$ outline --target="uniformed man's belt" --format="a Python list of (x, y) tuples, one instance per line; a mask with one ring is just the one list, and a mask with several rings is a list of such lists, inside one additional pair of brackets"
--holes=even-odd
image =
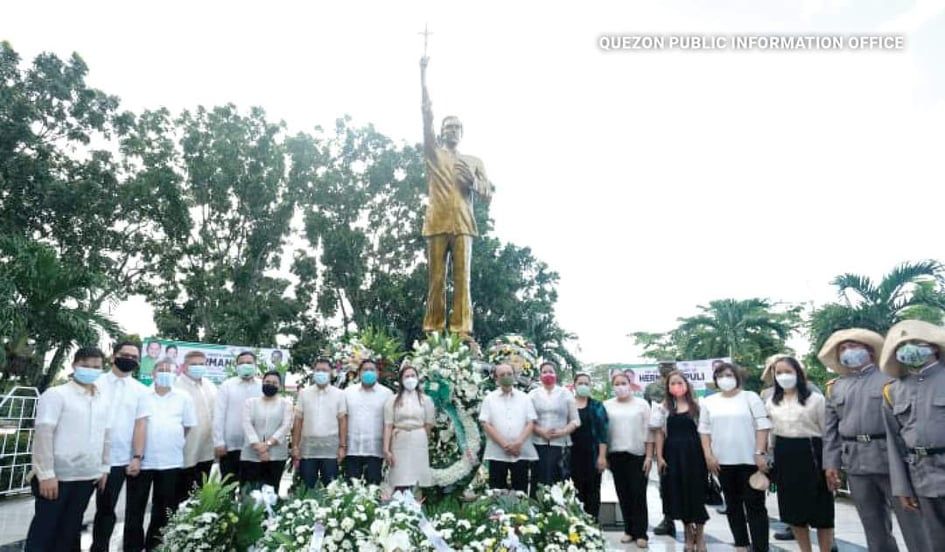
[(908, 452), (918, 457), (940, 454), (945, 454), (945, 447), (935, 447), (931, 448), (927, 447), (917, 447), (913, 448), (909, 448)]
[(879, 434), (866, 434), (851, 436), (841, 436), (842, 440), (847, 441), (853, 441), (866, 443), (871, 441), (876, 440), (886, 439), (886, 433), (881, 433)]

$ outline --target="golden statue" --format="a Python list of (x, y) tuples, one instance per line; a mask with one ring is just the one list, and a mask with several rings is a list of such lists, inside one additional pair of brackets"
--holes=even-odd
[[(471, 339), (473, 327), (472, 303), (470, 293), (470, 266), (473, 237), (478, 235), (473, 209), (474, 193), (488, 202), (494, 190), (486, 175), (482, 161), (475, 157), (458, 153), (457, 146), (463, 134), (462, 122), (454, 115), (443, 118), (439, 141), (434, 133), (432, 107), (426, 84), (426, 70), (429, 59), (425, 54), (420, 61), (422, 93), (422, 108), (424, 131), (424, 153), (427, 176), (429, 201), (422, 232), (428, 243), (427, 258), (429, 267), (427, 300), (423, 328), (427, 332), (449, 330)], [(448, 262), (452, 264), (453, 294), (448, 329), (446, 325), (446, 278)]]

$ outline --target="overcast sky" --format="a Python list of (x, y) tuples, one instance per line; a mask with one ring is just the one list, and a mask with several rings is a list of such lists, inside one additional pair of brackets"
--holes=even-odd
[[(421, 140), (419, 69), (424, 22), (431, 28), (429, 82), (436, 117), (457, 113), (466, 124), (462, 150), (482, 158), (497, 188), (492, 211), (500, 239), (529, 247), (560, 274), (558, 316), (564, 327), (578, 334), (582, 361), (633, 361), (639, 356), (626, 334), (637, 330), (664, 331), (711, 299), (761, 296), (780, 301), (820, 304), (836, 298), (829, 282), (837, 273), (856, 272), (878, 278), (900, 261), (945, 257), (943, 226), (945, 119), (945, 0), (871, 3), (808, 0), (796, 6), (763, 7), (763, 2), (422, 2), (298, 2), (31, 2), (7, 2), (0, 17), (0, 33), (26, 60), (45, 50), (65, 56), (78, 51), (90, 66), (89, 83), (119, 97), (132, 110), (165, 106), (173, 110), (232, 102), (244, 108), (257, 104), (295, 130), (305, 130), (346, 113), (399, 141)], [(808, 33), (905, 34), (905, 51), (781, 52), (604, 52), (597, 45), (601, 34), (763, 34)], [(141, 300), (122, 304), (114, 314), (127, 331), (149, 336), (155, 329)]]

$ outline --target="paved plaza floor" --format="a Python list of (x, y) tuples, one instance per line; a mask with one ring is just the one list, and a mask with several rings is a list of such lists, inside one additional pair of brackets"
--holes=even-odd
[[(28, 496), (0, 500), (0, 552), (11, 552), (21, 550), (33, 512), (32, 499)], [(864, 534), (852, 503), (848, 500), (840, 498), (836, 504), (836, 538), (840, 552), (866, 551)], [(678, 540), (652, 535), (652, 527), (660, 521), (661, 508), (656, 481), (652, 479), (648, 491), (649, 518), (651, 526), (649, 548), (652, 552), (683, 552), (682, 527), (677, 523)], [(710, 519), (706, 526), (706, 532), (709, 552), (727, 551), (732, 549), (731, 537), (725, 517), (715, 512), (714, 508), (709, 508)], [(622, 533), (618, 531), (607, 531), (606, 535), (612, 550), (638, 550), (635, 544), (623, 544), (619, 543)], [(119, 521), (115, 529), (111, 545), (113, 550), (120, 550), (124, 501), (123, 495), (119, 502), (118, 515)], [(602, 495), (604, 501), (616, 501), (609, 473), (605, 473)], [(772, 551), (795, 551), (799, 549), (794, 542), (785, 543), (771, 539)], [(766, 502), (773, 523), (777, 518), (777, 501), (775, 495), (769, 495)], [(95, 507), (93, 498), (85, 516), (90, 529)], [(91, 543), (91, 534), (87, 530), (82, 537), (83, 550), (87, 550)], [(901, 552), (906, 550), (897, 526), (896, 536)], [(287, 486), (288, 479), (282, 483)]]

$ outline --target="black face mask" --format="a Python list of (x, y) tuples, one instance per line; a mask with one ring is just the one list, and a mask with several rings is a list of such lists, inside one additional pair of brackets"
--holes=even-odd
[(116, 357), (114, 360), (115, 365), (120, 371), (125, 372), (131, 372), (138, 368), (138, 361), (130, 358)]
[(270, 384), (262, 384), (262, 390), (263, 394), (268, 397), (271, 397), (277, 394), (280, 388), (276, 385)]

